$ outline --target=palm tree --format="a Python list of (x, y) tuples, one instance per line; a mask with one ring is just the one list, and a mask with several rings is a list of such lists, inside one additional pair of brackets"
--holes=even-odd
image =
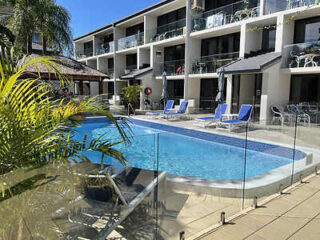
[(16, 36), (16, 46), (24, 52), (30, 54), (32, 51), (32, 39), (33, 33), (38, 33), (42, 35), (43, 41), (43, 52), (46, 53), (48, 43), (54, 49), (59, 52), (63, 52), (65, 51), (71, 54), (73, 50), (72, 45), (72, 33), (69, 25), (71, 20), (70, 15), (66, 9), (61, 6), (57, 5), (55, 0), (4, 0), (2, 1), (13, 8), (12, 22), (11, 24), (13, 31)]
[[(54, 162), (63, 161), (67, 162), (71, 159), (81, 159), (85, 161), (90, 161), (82, 153), (89, 149), (89, 150), (101, 152), (102, 156), (109, 155), (124, 163), (125, 159), (122, 153), (112, 148), (117, 144), (121, 143), (127, 140), (125, 132), (118, 124), (109, 111), (104, 110), (103, 105), (93, 98), (76, 104), (72, 101), (68, 102), (64, 100), (52, 101), (50, 97), (51, 91), (47, 84), (40, 80), (40, 74), (32, 79), (24, 79), (24, 75), (30, 65), (36, 65), (43, 64), (56, 73), (62, 82), (68, 81), (59, 73), (59, 71), (55, 66), (55, 59), (50, 57), (24, 58), (17, 67), (14, 64), (16, 58), (12, 52), (0, 51), (0, 130), (0, 175), (19, 168), (39, 167)], [(84, 118), (78, 115), (88, 112), (95, 113), (105, 116), (111, 120), (118, 129), (123, 139), (116, 143), (112, 143), (101, 138), (94, 140), (88, 144), (71, 140), (72, 130), (68, 127), (79, 124)]]

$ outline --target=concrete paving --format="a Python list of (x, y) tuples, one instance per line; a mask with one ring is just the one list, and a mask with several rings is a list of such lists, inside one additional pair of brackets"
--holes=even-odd
[(209, 240), (237, 240), (241, 239), (252, 240), (282, 240), (286, 239), (295, 240), (302, 240), (306, 239), (311, 240), (320, 240), (320, 176), (313, 176), (304, 183), (289, 189), (286, 193), (271, 200), (258, 208), (240, 216), (227, 224), (212, 231), (196, 239)]

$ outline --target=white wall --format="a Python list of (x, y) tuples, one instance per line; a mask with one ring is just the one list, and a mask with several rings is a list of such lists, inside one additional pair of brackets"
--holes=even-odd
[(280, 63), (277, 63), (263, 72), (263, 77), (262, 90), (261, 101), (260, 120), (265, 121), (270, 120), (271, 116), (270, 109), (271, 105), (275, 104), (281, 107), (285, 106), (289, 102), (290, 92), (290, 84), (291, 74), (284, 74), (280, 73)]
[(240, 85), (239, 104), (240, 106), (243, 104), (252, 104), (253, 102), (254, 89), (255, 81), (255, 74), (242, 74), (240, 77)]
[(190, 78), (189, 80), (188, 97), (187, 99), (194, 99), (194, 106), (192, 106), (190, 105), (189, 107), (199, 108), (200, 102), (200, 97), (201, 79), (199, 78)]
[(143, 49), (139, 48), (138, 51), (138, 55), (137, 53), (138, 57), (137, 62), (139, 68), (143, 66), (143, 64), (149, 64), (150, 66), (150, 50), (148, 49)]
[[(146, 74), (139, 78), (140, 81), (141, 79), (141, 85), (145, 87), (145, 88), (149, 87), (152, 89), (152, 93), (151, 96), (148, 97), (149, 100), (151, 100), (151, 104), (154, 102), (159, 102), (161, 98), (162, 90), (162, 80), (158, 79), (155, 79), (152, 72)], [(140, 110), (144, 110), (144, 102), (143, 102), (146, 97), (143, 91), (140, 95)]]
[(294, 39), (294, 21), (292, 21), (286, 22), (286, 17), (283, 15), (279, 15), (277, 19), (276, 41), (275, 51), (277, 52), (281, 52), (284, 46), (290, 44), (292, 44)]

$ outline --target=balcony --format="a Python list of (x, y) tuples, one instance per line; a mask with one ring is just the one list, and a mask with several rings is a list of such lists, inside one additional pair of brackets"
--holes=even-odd
[(118, 42), (118, 50), (122, 50), (131, 48), (139, 46), (144, 44), (144, 33), (139, 33), (137, 34), (123, 38), (119, 39)]
[(120, 76), (122, 76), (127, 75), (136, 70), (137, 70), (137, 65), (129, 65), (131, 66), (127, 66), (120, 72)]
[(183, 75), (185, 72), (185, 60), (183, 59), (179, 60), (167, 61), (160, 63), (158, 71), (158, 75), (162, 75), (165, 71), (167, 76), (174, 76)]
[(314, 5), (319, 4), (319, 1), (317, 0), (267, 0), (265, 4), (265, 14), (270, 14), (281, 11), (297, 8), (306, 6), (310, 6)]
[(239, 58), (239, 52), (231, 52), (233, 53), (220, 54), (205, 56), (198, 58), (193, 61), (192, 68), (192, 74), (199, 74), (216, 73), (217, 69)]
[(91, 57), (93, 56), (93, 52), (90, 52), (85, 54), (81, 53), (76, 54), (75, 58), (77, 59), (75, 60), (81, 60), (86, 58)]
[(320, 40), (315, 42), (303, 43), (299, 44), (289, 45), (284, 48), (283, 61), (283, 68), (304, 68), (319, 67), (320, 65)]
[(156, 28), (149, 31), (148, 32), (147, 38), (150, 43), (152, 42), (156, 42), (172, 38), (183, 35), (185, 33), (184, 28), (186, 25), (186, 19), (181, 19), (181, 20), (170, 23)]
[(111, 79), (115, 78), (114, 77), (114, 68), (109, 68), (106, 72), (105, 70), (105, 74), (107, 74), (110, 78)]
[(231, 4), (218, 8), (199, 14), (192, 16), (192, 32), (195, 32), (207, 29), (209, 29), (240, 21), (259, 16), (260, 7), (248, 7), (251, 5), (246, 1), (240, 1), (235, 3)]
[(97, 56), (100, 55), (109, 53), (114, 52), (114, 42), (107, 42), (109, 43), (104, 43), (99, 46), (97, 46), (96, 50), (96, 54)]

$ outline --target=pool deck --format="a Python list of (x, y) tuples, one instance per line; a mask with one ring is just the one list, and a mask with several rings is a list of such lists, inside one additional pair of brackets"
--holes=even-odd
[(227, 224), (216, 229), (201, 236), (196, 239), (209, 240), (234, 240), (238, 239), (263, 240), (276, 240), (280, 239), (301, 240), (305, 239), (312, 240), (318, 240), (320, 235), (320, 176), (313, 176), (302, 183), (290, 188), (282, 195), (276, 197), (258, 208), (241, 215)]
[[(245, 213), (241, 209), (242, 201), (238, 198), (228, 198), (209, 191), (201, 191), (197, 193), (191, 191), (181, 190), (174, 188), (172, 193), (167, 193), (167, 206), (170, 214), (166, 214), (161, 222), (161, 228), (165, 229), (168, 234), (164, 239), (179, 239), (177, 233), (184, 231), (187, 240), (196, 239), (214, 240), (245, 239), (319, 239), (320, 230), (320, 177), (313, 177), (305, 184), (295, 184), (294, 187), (289, 188), (287, 193), (283, 195), (275, 194), (259, 199), (259, 203), (262, 207), (252, 211), (250, 207), (252, 203), (252, 199), (245, 200), (243, 208), (250, 212)], [(295, 128), (290, 126), (271, 125), (258, 123), (253, 125), (248, 134), (249, 139), (277, 144), (289, 147), (294, 147)], [(297, 148), (312, 152), (317, 160), (320, 160), (320, 127), (313, 126), (312, 128), (304, 126), (298, 126), (296, 144)], [(169, 121), (162, 119), (151, 119), (147, 116), (139, 115), (131, 118), (179, 127), (230, 136), (234, 137), (245, 138), (247, 132), (241, 131), (231, 132), (213, 127), (209, 127), (205, 128), (194, 125), (194, 121), (190, 120), (190, 115), (187, 120)], [(218, 222), (222, 211), (226, 212), (227, 218), (235, 219), (233, 223), (219, 228)], [(209, 115), (192, 115), (191, 118), (203, 117)], [(173, 216), (172, 212), (177, 212)]]

